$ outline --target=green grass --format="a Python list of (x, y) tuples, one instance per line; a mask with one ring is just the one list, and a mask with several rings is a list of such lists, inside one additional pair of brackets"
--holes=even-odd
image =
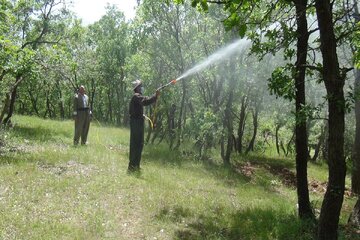
[[(89, 136), (89, 146), (72, 147), (73, 122), (45, 120), (33, 117), (15, 116), (13, 120), (14, 127), (6, 133), (7, 144), (0, 152), (0, 239), (313, 239), (314, 226), (310, 223), (300, 222), (296, 215), (296, 188), (284, 185), (281, 176), (269, 171), (269, 167), (294, 170), (294, 162), (290, 159), (277, 159), (260, 156), (234, 156), (234, 160), (240, 163), (250, 162), (254, 168), (250, 177), (232, 169), (226, 168), (217, 162), (202, 162), (176, 152), (169, 151), (167, 146), (159, 145), (148, 145), (144, 147), (141, 175), (127, 175), (129, 131), (125, 129), (101, 126), (100, 122), (91, 124)], [(326, 166), (309, 164), (309, 177), (321, 181), (326, 180)], [(354, 203), (354, 199), (346, 198), (340, 224), (345, 224), (350, 210)], [(322, 193), (312, 193), (311, 197), (317, 207), (321, 206)], [(340, 232), (340, 239), (352, 238), (346, 232)]]

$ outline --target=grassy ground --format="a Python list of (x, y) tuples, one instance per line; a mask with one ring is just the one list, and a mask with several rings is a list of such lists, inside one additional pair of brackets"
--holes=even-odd
[[(0, 239), (313, 239), (313, 225), (300, 222), (296, 215), (296, 192), (292, 182), (293, 160), (283, 159), (269, 159), (261, 156), (235, 157), (237, 168), (227, 169), (213, 162), (200, 162), (184, 156), (179, 152), (170, 152), (166, 146), (144, 146), (141, 175), (127, 175), (129, 130), (91, 124), (88, 146), (72, 147), (73, 122), (44, 120), (32, 117), (16, 116), (13, 121), (14, 127), (4, 136), (7, 144), (0, 149)], [(309, 176), (313, 184), (311, 198), (316, 208), (320, 207), (323, 195), (322, 184), (326, 179), (326, 166), (310, 165)], [(340, 224), (345, 224), (355, 200), (346, 196)], [(341, 228), (340, 239), (360, 239), (356, 234), (351, 235), (345, 228)]]

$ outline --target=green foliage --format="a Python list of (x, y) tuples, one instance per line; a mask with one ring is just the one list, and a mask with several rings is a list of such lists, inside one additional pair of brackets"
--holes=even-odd
[(205, 0), (191, 0), (191, 6), (194, 7), (199, 6), (201, 10), (206, 11), (204, 12), (208, 11), (208, 2)]
[(276, 96), (280, 96), (291, 101), (295, 99), (295, 89), (293, 76), (294, 74), (294, 67), (292, 64), (288, 64), (284, 67), (279, 67), (274, 70), (269, 81), (268, 88), (269, 86), (270, 92), (271, 94), (275, 94)]
[[(0, 83), (1, 93), (0, 97), (2, 114), (1, 119), (2, 121), (5, 114), (12, 114), (6, 101), (16, 88), (24, 82), (36, 79), (41, 76), (41, 69), (48, 67), (47, 63), (41, 62), (43, 55), (44, 45), (51, 46), (52, 43), (59, 42), (59, 37), (64, 34), (65, 24), (65, 18), (68, 17), (68, 13), (59, 7), (55, 8), (54, 5), (59, 4), (54, 1), (3, 1), (2, 9), (3, 11), (1, 15), (6, 21), (0, 23), (0, 43), (1, 47), (0, 54)], [(23, 109), (28, 107), (22, 106)]]
[(218, 116), (214, 113), (213, 113), (211, 109), (203, 109), (203, 111), (197, 111), (197, 113), (188, 123), (187, 129), (189, 132), (189, 136), (187, 137), (194, 138), (195, 143), (193, 144), (198, 148), (199, 152), (199, 157), (206, 157), (206, 151), (215, 145), (220, 139), (222, 135), (222, 128), (220, 128), (221, 124), (222, 124)]

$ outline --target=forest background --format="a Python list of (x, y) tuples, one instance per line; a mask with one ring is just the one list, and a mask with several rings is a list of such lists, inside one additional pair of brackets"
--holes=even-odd
[[(164, 89), (158, 102), (145, 113), (154, 121), (155, 129), (147, 128), (145, 142), (149, 144), (163, 144), (185, 156), (191, 155), (195, 161), (219, 162), (227, 167), (234, 167), (233, 156), (259, 154), (267, 156), (283, 156), (295, 159), (296, 167), (296, 184), (299, 218), (317, 222), (317, 236), (321, 239), (336, 239), (338, 235), (338, 224), (345, 191), (346, 167), (352, 175), (351, 190), (355, 198), (360, 191), (360, 107), (358, 97), (360, 76), (359, 69), (359, 10), (356, 1), (341, 0), (331, 1), (284, 0), (272, 1), (249, 0), (217, 1), (194, 0), (190, 1), (139, 1), (135, 18), (127, 21), (123, 13), (114, 6), (107, 6), (106, 14), (98, 21), (85, 27), (67, 7), (69, 3), (62, 0), (18, 1), (1, 0), (0, 22), (0, 88), (1, 92), (0, 119), (2, 126), (1, 139), (2, 145), (6, 145), (6, 137), (14, 114), (66, 120), (72, 118), (72, 103), (74, 94), (79, 85), (85, 85), (91, 102), (95, 122), (112, 126), (127, 127), (129, 122), (128, 103), (132, 95), (131, 82), (139, 78), (143, 80), (145, 87), (145, 95), (150, 95), (160, 86), (178, 77), (220, 49), (243, 37), (242, 50), (183, 79), (173, 86)], [(309, 197), (307, 173), (307, 165), (309, 161), (313, 163), (327, 163), (329, 171), (329, 176), (319, 217), (315, 215)], [(359, 200), (355, 205), (350, 221), (354, 224), (359, 224), (360, 205)]]

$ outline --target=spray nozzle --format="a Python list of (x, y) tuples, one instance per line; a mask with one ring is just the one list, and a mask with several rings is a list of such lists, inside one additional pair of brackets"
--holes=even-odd
[(172, 84), (172, 85), (176, 84), (177, 80), (175, 79), (173, 80), (172, 80), (168, 83), (158, 88), (157, 91), (162, 89)]

